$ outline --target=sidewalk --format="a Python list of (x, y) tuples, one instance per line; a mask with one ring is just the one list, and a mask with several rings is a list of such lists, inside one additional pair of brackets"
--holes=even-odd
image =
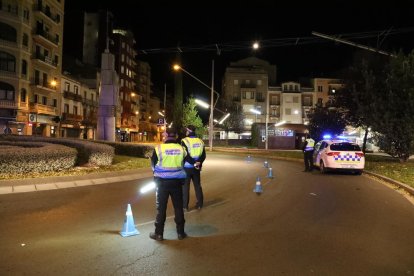
[(44, 177), (46, 178), (34, 178), (11, 180), (0, 180), (0, 194), (20, 193), (25, 192), (30, 192), (68, 188), (95, 185), (128, 181), (152, 177), (153, 174), (151, 168), (142, 168), (140, 169), (124, 171), (98, 173), (94, 173), (78, 176)]

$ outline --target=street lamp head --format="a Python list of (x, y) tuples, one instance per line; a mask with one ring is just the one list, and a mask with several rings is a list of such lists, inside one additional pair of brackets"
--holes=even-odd
[(210, 109), (210, 105), (203, 101), (198, 99), (195, 99), (195, 103), (203, 107), (208, 109), (209, 107)]
[(56, 87), (57, 85), (57, 81), (56, 80), (52, 80), (51, 83), (50, 83), (52, 87)]
[(181, 68), (181, 66), (177, 64), (175, 64), (174, 63), (173, 68), (175, 71), (179, 71)]
[(254, 109), (250, 109), (251, 112), (258, 115), (261, 115), (261, 111)]
[(256, 50), (260, 47), (259, 43), (257, 41), (253, 43), (253, 49)]

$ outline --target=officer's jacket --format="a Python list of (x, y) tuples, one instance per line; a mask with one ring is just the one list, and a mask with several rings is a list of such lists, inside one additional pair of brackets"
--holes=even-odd
[(157, 160), (155, 164), (153, 164), (154, 176), (156, 177), (168, 179), (179, 179), (186, 178), (186, 174), (183, 168), (183, 164), (186, 153), (185, 149), (180, 145), (176, 143), (165, 143), (159, 145), (155, 147), (155, 152), (156, 158), (152, 158), (153, 160)]
[[(194, 137), (187, 137), (182, 139), (182, 141), (186, 147), (188, 151), (188, 154), (195, 160), (193, 161), (198, 161), (202, 155), (204, 151), (204, 143), (201, 139)], [(192, 168), (195, 166), (186, 161), (184, 165), (184, 167), (188, 168)], [(201, 160), (201, 162), (203, 161), (205, 160)]]
[(309, 138), (304, 141), (306, 141), (305, 144), (304, 151), (310, 151), (314, 149), (315, 141), (311, 138)]

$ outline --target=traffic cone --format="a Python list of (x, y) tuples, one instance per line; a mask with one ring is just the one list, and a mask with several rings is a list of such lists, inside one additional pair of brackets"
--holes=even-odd
[(255, 188), (253, 191), (254, 192), (258, 195), (260, 195), (263, 191), (260, 179), (260, 177), (257, 177)]
[(266, 168), (270, 167), (269, 166), (267, 159), (265, 162), (264, 160), (264, 167)]
[(122, 237), (126, 237), (134, 235), (140, 234), (140, 233), (135, 227), (133, 216), (130, 203), (129, 205), (128, 203), (126, 214), (126, 216), (124, 220), (124, 223), (122, 231), (120, 233)]
[(252, 156), (248, 155), (246, 161), (250, 163), (251, 161), (251, 157)]
[(273, 177), (274, 179), (273, 174), (271, 166), (268, 170), (268, 174), (267, 177), (273, 179)]

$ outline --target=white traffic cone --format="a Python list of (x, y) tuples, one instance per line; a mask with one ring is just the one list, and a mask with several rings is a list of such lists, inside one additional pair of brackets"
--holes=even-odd
[(128, 204), (126, 214), (126, 216), (124, 220), (124, 223), (122, 231), (120, 233), (122, 237), (125, 237), (140, 234), (140, 233), (136, 228), (134, 222), (134, 220), (130, 204)]
[(255, 188), (253, 191), (254, 192), (258, 195), (260, 195), (263, 191), (260, 179), (260, 177), (257, 177)]
[(275, 178), (273, 176), (272, 168), (270, 168), (268, 169), (268, 173), (267, 177), (271, 179)]

